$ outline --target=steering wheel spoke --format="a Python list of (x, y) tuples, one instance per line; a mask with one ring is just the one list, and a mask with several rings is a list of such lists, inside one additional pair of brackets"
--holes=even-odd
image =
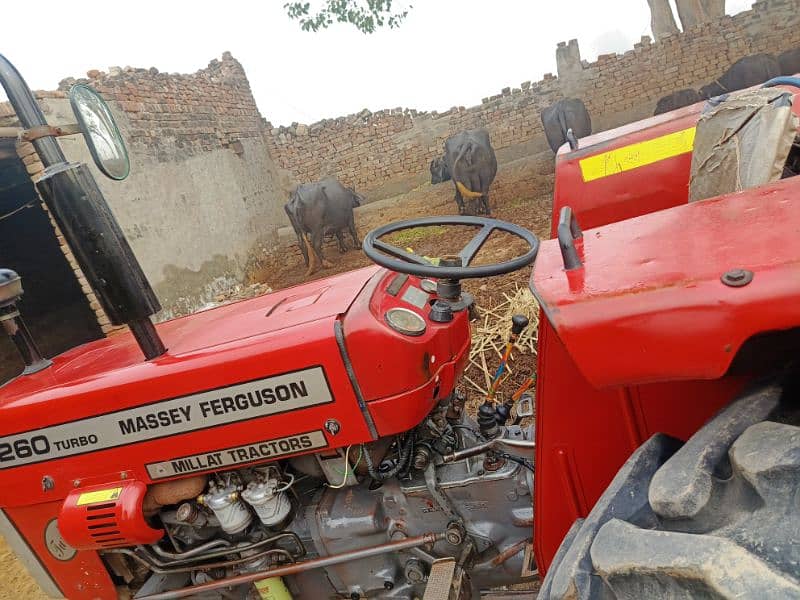
[(426, 265), (430, 265), (431, 263), (425, 259), (417, 255), (400, 248), (394, 245), (376, 239), (374, 242), (374, 247), (389, 255), (413, 264)]
[[(363, 248), (366, 255), (376, 263), (393, 271), (424, 277), (453, 279), (458, 280), (462, 279), (493, 276), (508, 273), (522, 268), (530, 264), (535, 260), (539, 245), (539, 240), (532, 232), (511, 223), (484, 217), (458, 216), (442, 216), (408, 220), (381, 226), (371, 231), (364, 237)], [(381, 240), (383, 236), (403, 230), (430, 227), (440, 228), (444, 226), (468, 226), (481, 228), (457, 255), (460, 259), (462, 266), (454, 266), (435, 264), (418, 255)], [(528, 250), (522, 255), (499, 263), (475, 266), (469, 266), (475, 257), (495, 230), (510, 234), (526, 242)]]
[(492, 223), (488, 223), (481, 228), (481, 229), (464, 248), (460, 251), (458, 255), (462, 260), (462, 266), (469, 266), (474, 258), (491, 235), (495, 228)]

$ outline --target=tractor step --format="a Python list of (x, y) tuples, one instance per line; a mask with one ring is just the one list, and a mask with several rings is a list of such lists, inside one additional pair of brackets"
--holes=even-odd
[(435, 560), (432, 565), (425, 590), (423, 600), (448, 600), (458, 598), (459, 594), (459, 590), (455, 590), (454, 581), (456, 574), (456, 562), (454, 557), (448, 557)]

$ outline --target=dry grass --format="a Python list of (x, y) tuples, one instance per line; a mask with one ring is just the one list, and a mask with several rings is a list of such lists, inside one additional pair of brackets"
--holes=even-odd
[[(497, 394), (498, 400), (502, 400), (504, 394), (510, 395), (517, 387), (510, 388), (509, 384), (515, 383), (521, 378), (515, 375), (516, 366), (515, 361), (525, 358), (525, 363), (528, 367), (522, 375), (526, 378), (530, 373), (529, 368), (536, 353), (538, 322), (538, 304), (528, 288), (517, 286), (513, 293), (502, 292), (502, 301), (494, 307), (478, 306), (477, 311), (479, 316), (473, 328), (473, 337), (469, 360), (471, 367), (466, 378), (471, 388), (485, 396), (496, 368), (500, 363), (512, 326), (512, 316), (517, 315), (525, 315), (530, 323), (521, 333), (513, 349)], [(474, 381), (476, 369), (481, 373), (480, 381)]]

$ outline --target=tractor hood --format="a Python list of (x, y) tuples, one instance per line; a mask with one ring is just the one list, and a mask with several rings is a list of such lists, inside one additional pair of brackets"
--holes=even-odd
[(183, 364), (183, 358), (204, 356), (232, 345), (240, 345), (243, 340), (292, 329), (301, 325), (335, 317), (346, 312), (367, 282), (380, 268), (371, 267), (311, 282), (254, 298), (222, 306), (158, 324), (156, 328), (168, 349), (166, 354), (146, 363), (133, 336), (126, 332), (74, 348), (53, 359), (53, 367), (33, 375), (16, 378), (0, 389), (0, 406), (7, 406), (19, 399), (30, 399), (31, 395), (56, 387), (61, 388), (100, 378), (117, 377), (133, 380), (157, 368), (163, 371), (165, 366)]
[[(124, 333), (81, 346), (53, 359), (51, 368), (17, 378), (0, 389), (0, 474), (9, 469), (8, 485), (0, 490), (0, 507), (30, 504), (64, 498), (75, 486), (124, 480), (149, 483), (230, 466), (363, 443), (413, 428), (443, 399), (451, 393), (468, 354), (470, 335), (467, 311), (458, 311), (446, 324), (430, 320), (427, 309), (430, 298), (421, 288), (419, 279), (370, 267), (159, 324), (156, 328), (168, 351), (146, 362), (132, 335)], [(391, 326), (385, 315), (396, 309), (415, 314), (424, 329), (411, 335)]]

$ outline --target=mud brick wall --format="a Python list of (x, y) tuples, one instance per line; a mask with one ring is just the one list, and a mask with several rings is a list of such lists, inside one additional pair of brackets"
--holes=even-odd
[(260, 137), (262, 130), (261, 116), (256, 105), (244, 70), (239, 62), (226, 52), (220, 60), (212, 60), (207, 67), (193, 74), (174, 74), (162, 73), (155, 69), (110, 67), (109, 72), (89, 71), (86, 79), (67, 78), (60, 83), (59, 90), (67, 90), (75, 83), (87, 83), (103, 95), (106, 100), (115, 102), (120, 111), (125, 113), (129, 124), (125, 140), (132, 146), (144, 146), (160, 162), (172, 161), (176, 156), (185, 157), (222, 148), (229, 148), (231, 144), (244, 139)]
[[(100, 183), (124, 231), (164, 307), (159, 319), (194, 311), (231, 286), (246, 280), (252, 262), (278, 243), (277, 228), (284, 223), (282, 207), (285, 195), (264, 138), (264, 125), (242, 65), (227, 52), (218, 60), (212, 60), (207, 67), (191, 74), (160, 73), (157, 69), (111, 67), (108, 72), (88, 71), (86, 79), (61, 81), (60, 89), (65, 90), (77, 82), (88, 82), (109, 102), (131, 152), (132, 172), (128, 180), (116, 184), (103, 178)], [(61, 142), (68, 156), (90, 162), (81, 139)]]
[[(211, 301), (218, 293), (246, 280), (252, 262), (278, 244), (277, 230), (284, 218), (282, 207), (285, 195), (265, 140), (263, 119), (258, 111), (242, 66), (227, 52), (194, 74), (169, 74), (149, 69), (111, 67), (108, 72), (88, 71), (86, 79), (63, 79), (58, 91), (39, 93), (39, 103), (51, 126), (75, 122), (65, 91), (76, 82), (90, 83), (107, 100), (128, 147), (131, 160), (131, 175), (122, 182), (110, 181), (97, 171), (81, 136), (58, 138), (67, 159), (88, 163), (165, 310), (157, 318), (161, 319), (191, 312)], [(35, 176), (42, 163), (25, 147), (20, 151), (30, 174)], [(14, 112), (8, 104), (0, 105), (0, 125), (15, 126)], [(107, 319), (99, 313), (100, 324), (107, 328)]]
[(560, 44), (557, 50), (558, 77), (548, 74), (540, 81), (507, 88), (472, 108), (454, 107), (443, 113), (398, 108), (373, 112), (365, 110), (360, 113), (321, 121), (310, 125), (294, 124), (288, 127), (268, 127), (267, 140), (274, 160), (301, 182), (332, 174), (374, 200), (411, 189), (427, 180), (429, 160), (441, 154), (443, 142), (450, 135), (462, 129), (480, 126), (488, 128), (500, 163), (547, 150), (539, 116), (541, 110), (564, 96), (582, 97), (592, 115), (594, 131), (604, 130), (651, 115), (659, 98), (680, 88), (699, 87), (715, 79), (740, 57), (761, 52), (777, 53), (800, 45), (800, 0), (770, 0), (755, 3), (751, 10), (669, 36), (654, 44), (648, 36), (623, 55), (602, 55), (593, 63), (582, 61), (576, 40)]

